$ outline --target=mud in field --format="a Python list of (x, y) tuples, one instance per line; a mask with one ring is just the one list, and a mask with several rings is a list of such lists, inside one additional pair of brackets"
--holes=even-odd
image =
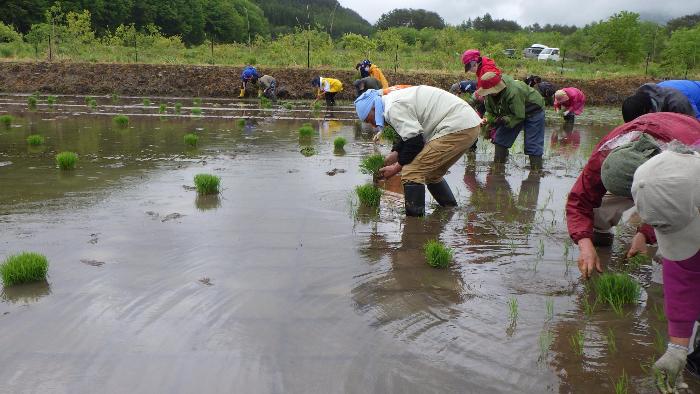
[[(241, 67), (132, 64), (99, 64), (28, 62), (0, 62), (0, 92), (9, 92), (108, 95), (114, 93), (126, 95), (237, 97), (240, 86)], [(286, 88), (291, 94), (293, 99), (314, 98), (314, 92), (310, 85), (311, 79), (320, 75), (340, 79), (344, 85), (344, 91), (338, 95), (338, 99), (349, 100), (354, 98), (352, 83), (357, 77), (357, 72), (353, 70), (283, 68), (272, 68), (261, 66), (259, 72), (276, 77), (279, 85)], [(642, 84), (652, 80), (635, 77), (620, 77), (612, 79), (581, 80), (573, 78), (546, 78), (561, 87), (574, 86), (584, 91), (589, 105), (611, 105), (617, 107)], [(397, 72), (384, 67), (384, 72), (391, 84), (430, 85), (447, 89), (454, 83), (467, 78), (466, 74)], [(528, 75), (512, 75), (516, 78), (524, 78)]]
[[(575, 264), (577, 250), (567, 238), (563, 216), (564, 199), (595, 143), (611, 128), (595, 123), (614, 116), (596, 108), (569, 133), (555, 121), (547, 127), (544, 175), (528, 171), (520, 137), (505, 172), (491, 167), (492, 147), (480, 140), (476, 156), (459, 161), (446, 177), (460, 204), (457, 209), (441, 209), (431, 202), (426, 218), (404, 218), (398, 178), (389, 181), (379, 211), (359, 207), (351, 191), (371, 178), (357, 171), (361, 158), (377, 151), (387, 153), (389, 144), (372, 145), (371, 132), (354, 123), (351, 107), (341, 107), (330, 113), (314, 113), (301, 106), (264, 110), (228, 100), (204, 100), (202, 116), (159, 116), (157, 102), (144, 108), (141, 98), (102, 99), (94, 111), (86, 110), (82, 97), (60, 97), (53, 110), (41, 103), (38, 112), (24, 112), (25, 96), (0, 95), (0, 112), (14, 114), (13, 127), (0, 127), (0, 257), (28, 249), (45, 254), (51, 263), (46, 283), (2, 289), (0, 300), (0, 392), (80, 393), (101, 392), (409, 393), (610, 392), (623, 372), (629, 377), (630, 392), (655, 393), (648, 365), (663, 351), (666, 328), (658, 262), (631, 271), (645, 288), (640, 302), (620, 316), (603, 304), (586, 313), (585, 289)], [(456, 251), (452, 267), (441, 271), (426, 265), (421, 247), (428, 239), (438, 239)], [(614, 246), (600, 253), (608, 268), (622, 271), (625, 248), (634, 230), (632, 224), (620, 228)], [(197, 172), (220, 175), (223, 189), (219, 196), (198, 197), (191, 181)], [(78, 167), (69, 173), (55, 169), (54, 154), (67, 149), (79, 153)], [(580, 329), (586, 338), (581, 356), (573, 352), (570, 337)], [(317, 131), (310, 140), (300, 140), (296, 130), (307, 121)], [(118, 128), (111, 119), (114, 113), (129, 113), (129, 128)], [(40, 133), (47, 141), (40, 148), (28, 148), (25, 138)], [(186, 148), (182, 137), (191, 132), (200, 136), (197, 148)], [(343, 152), (334, 152), (332, 140), (339, 135), (349, 140)], [(318, 154), (305, 158), (299, 149), (310, 144)], [(510, 318), (508, 303), (517, 300), (518, 318)], [(692, 392), (700, 393), (700, 383), (689, 378)], [(616, 341), (615, 350), (607, 346), (611, 331)], [(192, 99), (182, 99), (183, 107), (193, 107)]]

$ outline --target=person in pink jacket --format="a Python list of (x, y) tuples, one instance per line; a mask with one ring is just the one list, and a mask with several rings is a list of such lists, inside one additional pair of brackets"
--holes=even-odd
[(568, 87), (556, 91), (554, 97), (554, 108), (558, 113), (561, 109), (565, 109), (563, 115), (565, 122), (569, 122), (573, 123), (575, 119), (575, 116), (581, 115), (583, 111), (585, 103), (585, 96), (581, 90), (573, 87)]

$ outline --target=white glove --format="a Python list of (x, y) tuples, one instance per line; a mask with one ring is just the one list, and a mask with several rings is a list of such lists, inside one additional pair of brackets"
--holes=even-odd
[(683, 381), (681, 374), (686, 365), (687, 349), (683, 346), (669, 343), (666, 352), (655, 362), (654, 367), (656, 375), (656, 384), (661, 393), (678, 393), (678, 389), (686, 389), (689, 387)]
[(565, 111), (563, 115), (564, 116), (568, 116), (570, 112), (571, 111)]

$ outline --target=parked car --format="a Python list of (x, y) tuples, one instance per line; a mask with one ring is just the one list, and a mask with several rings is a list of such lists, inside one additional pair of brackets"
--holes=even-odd
[(545, 61), (560, 61), (560, 52), (559, 48), (546, 48), (541, 51), (537, 58), (540, 61), (544, 60)]
[(528, 58), (532, 58), (537, 59), (538, 56), (547, 46), (540, 44), (532, 44), (530, 47), (523, 50), (523, 57)]
[(510, 58), (514, 58), (515, 56), (516, 50), (514, 49), (505, 49), (504, 51), (503, 49), (503, 53), (506, 57)]

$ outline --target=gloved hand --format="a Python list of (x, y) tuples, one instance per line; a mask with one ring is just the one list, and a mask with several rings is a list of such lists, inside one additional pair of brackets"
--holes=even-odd
[(569, 115), (570, 111), (568, 111), (568, 110), (564, 112), (563, 115), (565, 117)]
[(655, 362), (654, 367), (656, 375), (656, 383), (657, 387), (661, 393), (678, 393), (678, 389), (686, 389), (689, 387), (683, 382), (681, 374), (686, 364), (687, 353), (687, 349), (683, 346), (669, 343), (666, 352)]

